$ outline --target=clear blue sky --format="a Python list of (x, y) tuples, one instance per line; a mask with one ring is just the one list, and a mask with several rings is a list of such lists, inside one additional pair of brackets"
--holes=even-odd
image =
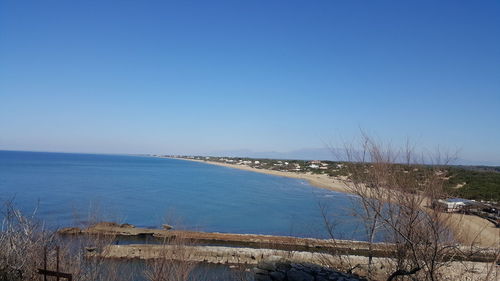
[(87, 152), (132, 153), (178, 153), (193, 154), (246, 149), (254, 151), (289, 151), (320, 147), (358, 136), (360, 127), (382, 139), (396, 142), (409, 136), (419, 147), (432, 148), (438, 146), (460, 150), (460, 157), (478, 163), (500, 163), (500, 2), (495, 0), (473, 1), (202, 1), (12, 1), (1, 0), (0, 5), (0, 149)]

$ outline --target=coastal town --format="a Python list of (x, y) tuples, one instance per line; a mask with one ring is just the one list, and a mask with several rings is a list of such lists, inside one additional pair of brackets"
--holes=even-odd
[[(268, 159), (259, 159), (236, 157), (223, 157), (201, 156), (190, 156), (170, 155), (166, 155), (162, 157), (188, 159), (201, 161), (216, 162), (249, 167), (257, 169), (264, 169), (285, 172), (307, 173), (322, 174), (327, 174), (331, 176), (348, 176), (348, 171), (344, 163), (324, 160), (290, 160)], [(163, 156), (157, 155), (155, 155), (161, 157)]]

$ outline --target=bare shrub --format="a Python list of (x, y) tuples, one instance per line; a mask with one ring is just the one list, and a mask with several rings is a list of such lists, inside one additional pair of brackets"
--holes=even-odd
[[(400, 276), (416, 276), (420, 280), (440, 280), (439, 269), (448, 262), (456, 249), (455, 244), (450, 233), (448, 217), (431, 204), (436, 199), (445, 195), (444, 184), (440, 164), (446, 164), (449, 158), (438, 155), (434, 159), (433, 165), (425, 165), (426, 159), (416, 157), (413, 149), (409, 144), (400, 150), (396, 150), (377, 142), (364, 134), (360, 148), (346, 145), (346, 157), (349, 176), (344, 182), (350, 192), (356, 195), (357, 214), (361, 219), (365, 227), (369, 245), (370, 254), (375, 237), (381, 229), (386, 241), (394, 243), (392, 272), (388, 277), (388, 281)], [(372, 276), (372, 254), (368, 260), (368, 275)]]
[(189, 280), (191, 272), (196, 268), (196, 263), (190, 260), (190, 249), (187, 247), (188, 241), (179, 236), (165, 238), (162, 242), (162, 247), (159, 249), (158, 258), (146, 261), (146, 267), (144, 271), (144, 275), (148, 281), (185, 281)]
[(112, 244), (115, 238), (115, 236), (98, 234), (83, 234), (70, 237), (66, 244), (65, 259), (67, 262), (67, 271), (71, 272), (75, 275), (75, 280), (85, 281), (98, 280), (129, 280), (127, 272), (120, 271), (120, 263), (107, 260), (103, 254), (107, 246)]
[(44, 246), (53, 241), (53, 235), (44, 229), (42, 225), (34, 219), (36, 215), (36, 209), (28, 216), (23, 215), (22, 212), (14, 208), (12, 201), (9, 201), (4, 204), (3, 213), (3, 219), (0, 234), (0, 280), (18, 281), (25, 280), (33, 280), (38, 276), (36, 272), (37, 266), (37, 262), (41, 261)]
[(72, 274), (73, 280), (84, 281), (109, 280), (130, 280), (131, 274), (123, 269), (123, 264), (105, 260), (102, 256), (91, 253), (101, 251), (114, 242), (114, 237), (107, 235), (82, 235), (67, 237), (62, 237), (55, 232), (45, 229), (43, 224), (37, 220), (35, 211), (28, 215), (24, 215), (20, 210), (16, 209), (12, 201), (8, 201), (4, 205), (2, 214), (3, 218), (0, 233), (0, 281), (16, 281), (39, 280), (40, 276), (37, 271), (46, 264), (49, 270), (56, 270), (56, 260), (59, 259), (59, 271)]

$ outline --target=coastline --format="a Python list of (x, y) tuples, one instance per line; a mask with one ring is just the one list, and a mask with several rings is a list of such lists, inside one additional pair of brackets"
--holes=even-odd
[(219, 166), (248, 171), (265, 174), (284, 177), (306, 180), (313, 186), (334, 191), (346, 193), (351, 193), (347, 187), (345, 183), (340, 180), (336, 179), (324, 174), (310, 174), (291, 172), (287, 172), (277, 171), (265, 169), (259, 169), (246, 166), (233, 164), (223, 163), (213, 161), (199, 160), (193, 159), (179, 158), (167, 157), (170, 159), (175, 159), (196, 162)]
[[(498, 248), (500, 244), (500, 228), (493, 227), (493, 224), (486, 220), (475, 216), (456, 213), (444, 213), (450, 217), (450, 227), (456, 239), (464, 245), (473, 245), (477, 246)], [(265, 174), (284, 177), (306, 180), (313, 186), (334, 191), (352, 194), (346, 184), (340, 180), (336, 179), (324, 174), (307, 174), (292, 172), (286, 172), (263, 169), (258, 169), (246, 166), (202, 160), (169, 157), (165, 157), (171, 159), (175, 159), (202, 163), (236, 169)]]

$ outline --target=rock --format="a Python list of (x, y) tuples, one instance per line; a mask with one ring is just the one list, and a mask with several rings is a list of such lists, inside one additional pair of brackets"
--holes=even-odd
[(291, 268), (290, 264), (281, 262), (276, 265), (277, 271), (284, 272), (286, 272), (291, 269)]
[(269, 275), (257, 274), (255, 274), (254, 280), (257, 281), (273, 281)]
[(125, 228), (135, 228), (135, 226), (131, 224), (125, 223), (123, 224), (121, 224), (120, 227)]
[(90, 227), (96, 228), (103, 227), (120, 227), (120, 225), (114, 222), (99, 222), (95, 224)]
[(259, 268), (271, 271), (275, 271), (277, 267), (277, 263), (279, 263), (282, 259), (281, 257), (277, 256), (269, 256), (269, 257), (262, 261), (258, 266)]
[(266, 270), (259, 268), (254, 268), (253, 271), (256, 274), (266, 275), (270, 273)]
[(326, 280), (334, 280), (336, 281), (340, 279), (338, 278), (342, 278), (341, 275), (340, 275), (336, 273), (333, 273), (328, 275), (328, 279)]
[(366, 280), (355, 275), (344, 273), (314, 264), (308, 263), (294, 263), (286, 262), (281, 259), (267, 259), (260, 263), (254, 270), (256, 280), (287, 281), (366, 281)]
[(284, 259), (280, 256), (272, 255), (266, 258), (267, 261), (279, 262), (283, 260)]
[(272, 280), (275, 281), (284, 281), (286, 276), (284, 273), (276, 271), (274, 271), (269, 274)]
[(296, 269), (291, 269), (291, 270), (287, 272), (287, 275), (288, 281), (314, 281), (314, 277), (302, 271), (300, 271)]
[(258, 266), (258, 268), (270, 271), (272, 271), (276, 270), (276, 263), (271, 261), (262, 261)]
[(63, 228), (59, 230), (58, 231), (59, 234), (79, 234), (81, 233), (81, 229), (77, 227), (66, 227), (68, 228)]

